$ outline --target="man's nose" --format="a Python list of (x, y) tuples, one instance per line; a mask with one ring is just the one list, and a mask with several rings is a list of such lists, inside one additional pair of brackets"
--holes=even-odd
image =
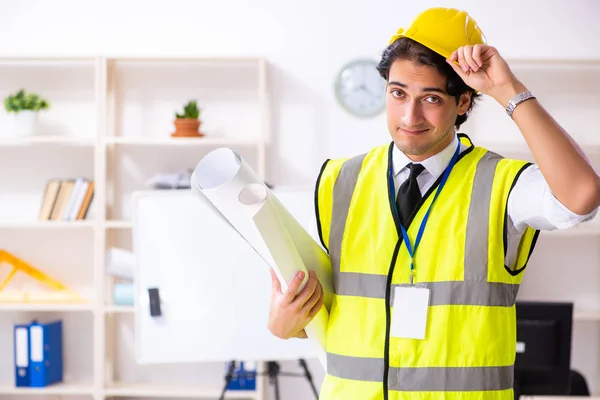
[(422, 111), (422, 109), (419, 103), (415, 101), (411, 101), (406, 103), (406, 108), (405, 108), (402, 120), (404, 127), (408, 129), (418, 126), (424, 121), (424, 117)]

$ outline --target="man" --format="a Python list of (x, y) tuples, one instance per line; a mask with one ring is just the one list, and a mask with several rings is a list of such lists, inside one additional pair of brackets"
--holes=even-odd
[[(452, 9), (433, 8), (421, 13), (407, 30), (400, 29), (382, 55), (378, 70), (387, 83), (387, 121), (393, 142), (352, 158), (325, 162), (316, 186), (317, 222), (322, 243), (329, 253), (333, 270), (335, 295), (331, 307), (327, 338), (327, 373), (321, 390), (322, 399), (513, 399), (513, 367), (516, 347), (514, 307), (517, 291), (539, 231), (570, 227), (594, 217), (600, 202), (600, 179), (580, 149), (517, 78), (495, 48), (487, 45), (480, 29), (467, 13)], [(506, 159), (473, 144), (466, 135), (456, 134), (481, 92), (490, 96), (504, 108), (520, 129), (537, 163)], [(312, 272), (306, 286), (297, 293), (302, 276), (292, 283), (284, 295), (274, 274), (269, 326), (272, 333), (283, 338), (306, 336), (303, 330), (322, 305), (322, 287)]]

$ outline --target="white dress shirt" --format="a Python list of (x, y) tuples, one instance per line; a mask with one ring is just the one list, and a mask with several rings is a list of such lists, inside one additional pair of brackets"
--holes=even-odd
[[(529, 227), (540, 230), (566, 229), (594, 218), (598, 210), (596, 209), (586, 215), (579, 215), (573, 212), (563, 205), (552, 193), (538, 166), (533, 163), (523, 171), (517, 180), (509, 196), (507, 207), (509, 238), (507, 252), (507, 260), (509, 267), (513, 267), (514, 262), (522, 233)], [(423, 196), (441, 175), (450, 162), (458, 144), (458, 138), (455, 134), (454, 140), (445, 149), (433, 156), (421, 162), (425, 168), (417, 178), (417, 182)], [(412, 161), (394, 145), (392, 153), (392, 160), (396, 194), (400, 186), (409, 176), (408, 164)], [(311, 223), (310, 232), (318, 243), (319, 241), (315, 218)], [(461, 143), (461, 153), (469, 148)]]

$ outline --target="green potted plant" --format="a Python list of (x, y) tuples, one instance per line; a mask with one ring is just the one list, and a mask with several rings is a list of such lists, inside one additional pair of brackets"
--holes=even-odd
[(199, 118), (201, 110), (199, 109), (195, 100), (191, 100), (186, 104), (184, 106), (183, 113), (175, 112), (175, 119), (174, 123), (176, 131), (170, 135), (173, 137), (201, 137), (205, 135), (199, 131), (199, 129), (201, 122)]
[(18, 136), (34, 135), (37, 129), (38, 117), (40, 111), (49, 109), (49, 102), (45, 99), (41, 98), (37, 93), (28, 93), (23, 89), (21, 89), (15, 93), (10, 94), (4, 101), (4, 105), (7, 112), (15, 114), (15, 129)]

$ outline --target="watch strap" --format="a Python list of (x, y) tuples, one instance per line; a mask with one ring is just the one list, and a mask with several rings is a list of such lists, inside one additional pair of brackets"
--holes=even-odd
[(535, 97), (531, 91), (527, 90), (526, 91), (519, 93), (509, 100), (506, 110), (507, 114), (512, 118), (512, 115), (517, 106), (523, 102), (530, 99), (534, 99)]

